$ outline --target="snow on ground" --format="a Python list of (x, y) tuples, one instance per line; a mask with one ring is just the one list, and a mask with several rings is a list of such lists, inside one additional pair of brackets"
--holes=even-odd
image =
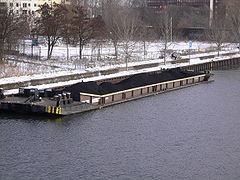
[[(33, 79), (37, 80), (38, 79), (50, 78), (63, 76), (66, 75), (80, 74), (81, 73), (99, 71), (110, 69), (121, 68), (126, 67), (125, 63), (121, 64), (111, 65), (92, 67), (94, 68), (89, 68), (76, 70), (52, 72), (51, 71), (46, 73), (40, 74), (35, 74), (24, 76), (1, 78), (0, 85), (3, 84), (14, 83), (18, 82), (29, 81)], [(191, 59), (190, 64), (195, 64), (216, 60), (219, 58), (224, 58), (222, 57), (216, 57), (213, 59), (200, 60), (199, 56), (200, 57), (208, 56), (217, 55), (217, 52), (208, 52), (210, 53), (205, 53), (190, 55)], [(151, 63), (161, 63), (163, 64), (163, 59), (157, 59), (155, 60), (147, 60), (139, 62), (132, 62), (128, 63), (129, 68), (130, 66), (143, 65)], [(167, 62), (168, 62), (166, 65), (162, 65), (157, 68), (170, 68), (182, 66), (189, 65), (189, 63), (173, 64), (171, 64), (172, 59), (168, 57)], [(226, 51), (221, 51), (220, 54), (223, 55), (226, 53), (234, 53), (238, 51), (238, 50), (234, 49), (236, 50)], [(189, 54), (181, 57), (182, 59), (189, 58)], [(32, 65), (33, 71), (34, 71), (36, 67), (39, 68), (39, 66)], [(24, 66), (23, 69), (24, 71)]]
[[(83, 53), (83, 57), (88, 60), (95, 60), (97, 57), (99, 52), (100, 53), (101, 59), (113, 59), (114, 57), (114, 48), (112, 44), (107, 42), (103, 44), (102, 43), (100, 47), (94, 43), (89, 44), (84, 48)], [(155, 42), (146, 42), (146, 48), (147, 54), (145, 57), (147, 59), (155, 59), (162, 55), (162, 49), (163, 51), (164, 44), (158, 41), (153, 41)], [(144, 46), (143, 42), (138, 42), (134, 43), (131, 43), (132, 47), (130, 50), (133, 49), (132, 56), (133, 60), (136, 57), (140, 60), (144, 59), (144, 52), (143, 53)], [(169, 51), (181, 52), (188, 51), (189, 47), (189, 42), (187, 41), (185, 42), (176, 42), (170, 43), (168, 47)], [(67, 54), (67, 48), (63, 46), (57, 46), (59, 47), (54, 47), (53, 55), (53, 59), (57, 59), (59, 60), (61, 59), (66, 60)], [(214, 44), (202, 42), (194, 42), (193, 41), (191, 50), (194, 51), (198, 51), (200, 50), (205, 51), (206, 49), (210, 49), (214, 47)], [(47, 47), (45, 46), (41, 46), (37, 47), (34, 47), (34, 51), (33, 54), (35, 55), (39, 55), (42, 57), (41, 58), (45, 59), (47, 55)], [(69, 61), (73, 61), (77, 59), (78, 57), (79, 52), (79, 48), (77, 47), (69, 47)], [(120, 43), (119, 48), (120, 59), (123, 58), (124, 54), (122, 44), (121, 45)], [(30, 55), (31, 53), (31, 48), (30, 46), (27, 48), (25, 48), (25, 52)]]
[[(0, 78), (26, 76), (31, 76), (37, 74), (51, 74), (68, 71), (77, 70), (89, 70), (93, 68), (99, 69), (98, 67), (112, 68), (118, 66), (122, 67), (125, 62), (124, 59), (124, 49), (122, 44), (119, 45), (119, 56), (118, 60), (114, 60), (114, 48), (112, 43), (107, 42), (100, 44), (100, 45), (94, 42), (92, 42), (86, 46), (83, 51), (83, 59), (80, 60), (78, 59), (79, 49), (78, 47), (69, 47), (69, 57), (67, 61), (67, 48), (63, 46), (54, 47), (53, 54), (51, 60), (46, 60), (47, 52), (47, 47), (43, 45), (38, 46), (33, 48), (33, 55), (37, 57), (33, 58), (31, 56), (31, 45), (20, 46), (19, 51), (28, 55), (28, 56), (9, 56), (7, 61), (0, 65)], [(157, 61), (164, 61), (160, 59), (163, 55), (163, 43), (157, 41), (152, 42), (146, 42), (146, 52), (144, 56), (143, 42), (132, 42), (129, 50), (131, 51), (131, 55), (128, 62), (136, 62), (136, 64), (143, 63), (150, 60)], [(182, 56), (188, 54), (189, 48), (189, 41), (183, 41), (181, 42), (174, 42), (169, 44), (168, 51), (168, 59), (170, 59), (170, 53), (175, 52)], [(199, 52), (207, 52), (213, 50), (215, 46), (214, 44), (203, 42), (199, 42), (195, 41), (197, 42), (192, 42), (191, 53), (192, 54)], [(224, 49), (226, 50), (233, 49), (235, 45), (228, 44), (224, 44)]]

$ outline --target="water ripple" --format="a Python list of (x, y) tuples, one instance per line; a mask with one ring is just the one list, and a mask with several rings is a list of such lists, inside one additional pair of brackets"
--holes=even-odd
[(55, 179), (59, 180), (72, 179), (94, 180), (103, 179), (116, 180), (134, 179), (142, 180), (177, 179), (191, 180), (214, 179), (222, 180), (229, 179), (239, 179), (240, 175), (239, 167), (240, 161), (240, 143), (239, 139), (240, 133), (239, 109), (240, 103), (240, 85), (239, 81), (240, 71), (236, 70), (220, 71), (215, 72), (215, 82), (192, 87), (130, 102), (91, 112), (57, 119), (50, 119), (45, 117), (23, 116), (4, 114), (0, 114), (0, 179), (6, 180), (19, 179), (27, 180), (34, 179)]

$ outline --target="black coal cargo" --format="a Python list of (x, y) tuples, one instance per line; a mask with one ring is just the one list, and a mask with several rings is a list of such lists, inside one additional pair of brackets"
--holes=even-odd
[(63, 91), (67, 92), (71, 92), (73, 100), (79, 101), (80, 96), (80, 92), (88, 93), (93, 94), (102, 95), (115, 92), (129, 89), (144, 86), (162, 82), (168, 81), (185, 78), (189, 77), (203, 74), (203, 73), (188, 71), (181, 70), (180, 68), (173, 68), (175, 69), (171, 69), (163, 71), (159, 73), (143, 73), (130, 76), (130, 77), (119, 82), (114, 84), (110, 82), (104, 82), (99, 85), (98, 86), (96, 82), (90, 81), (92, 82), (83, 82), (75, 84), (64, 89)]

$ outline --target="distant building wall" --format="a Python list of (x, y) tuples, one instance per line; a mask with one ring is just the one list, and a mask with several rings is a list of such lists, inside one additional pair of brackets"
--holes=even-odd
[(49, 4), (53, 4), (54, 2), (58, 4), (62, 3), (66, 3), (66, 4), (70, 3), (69, 0), (0, 0), (0, 3), (5, 3), (10, 11), (17, 15), (23, 14), (28, 15), (35, 15), (36, 12), (39, 8), (39, 6), (45, 3)]
[(214, 8), (218, 5), (221, 0), (146, 0), (147, 2), (147, 6), (150, 8), (154, 9), (159, 10), (168, 6), (174, 5), (177, 6), (190, 6), (195, 7), (206, 6), (211, 6), (210, 3), (211, 1), (212, 3), (213, 8)]

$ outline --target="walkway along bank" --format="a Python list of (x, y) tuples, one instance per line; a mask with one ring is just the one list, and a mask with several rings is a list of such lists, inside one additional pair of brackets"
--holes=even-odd
[(179, 68), (173, 69), (151, 74), (147, 73), (136, 75), (115, 84), (105, 82), (99, 85), (95, 82), (81, 83), (68, 87), (60, 91), (47, 89), (41, 90), (24, 88), (26, 89), (19, 89), (19, 93), (17, 96), (9, 97), (5, 97), (1, 93), (0, 107), (0, 111), (7, 111), (21, 113), (36, 113), (52, 115), (69, 115), (77, 113), (80, 113), (116, 104), (165, 92), (198, 84), (209, 80), (210, 76), (210, 72), (200, 72), (184, 71)]
[(239, 66), (240, 64), (240, 58), (232, 58), (230, 59), (226, 59), (214, 61), (206, 62), (204, 63), (191, 65), (183, 66), (182, 69), (187, 70), (202, 71), (209, 70), (209, 71), (222, 69), (225, 68), (231, 68), (237, 66)]
[[(28, 80), (21, 80), (21, 82), (15, 81), (17, 82), (10, 82), (6, 81), (6, 83), (0, 83), (0, 88), (4, 88), (5, 90), (16, 89), (21, 87), (36, 86), (44, 84), (49, 84), (53, 85), (54, 83), (58, 83), (60, 82), (66, 85), (69, 84), (69, 81), (75, 80), (79, 82), (82, 79), (97, 77), (104, 75), (106, 78), (98, 81), (104, 82), (102, 81), (109, 81), (109, 77), (106, 77), (110, 75), (118, 76), (118, 81), (119, 81), (130, 76), (127, 75), (124, 77), (118, 73), (127, 69), (123, 68), (112, 68), (114, 69), (109, 69), (98, 71), (75, 73), (67, 75), (60, 75), (56, 77), (41, 77), (35, 78)], [(182, 59), (170, 62), (176, 66), (176, 67), (180, 67), (185, 70), (203, 71), (208, 70), (210, 71), (225, 68), (230, 68), (234, 66), (240, 65), (240, 57), (223, 57), (227, 59), (214, 59), (213, 61), (209, 61), (209, 59), (213, 59), (215, 56), (213, 55), (201, 57), (199, 62), (198, 60), (198, 64), (189, 64), (189, 59)], [(132, 70), (143, 70), (141, 69), (148, 70), (154, 72), (158, 72), (163, 66), (162, 62), (153, 61), (146, 64), (136, 65), (128, 67), (129, 71)], [(59, 88), (59, 84), (56, 84), (55, 87), (58, 86)], [(232, 54), (225, 54), (230, 56)], [(173, 65), (169, 66), (170, 67)]]

